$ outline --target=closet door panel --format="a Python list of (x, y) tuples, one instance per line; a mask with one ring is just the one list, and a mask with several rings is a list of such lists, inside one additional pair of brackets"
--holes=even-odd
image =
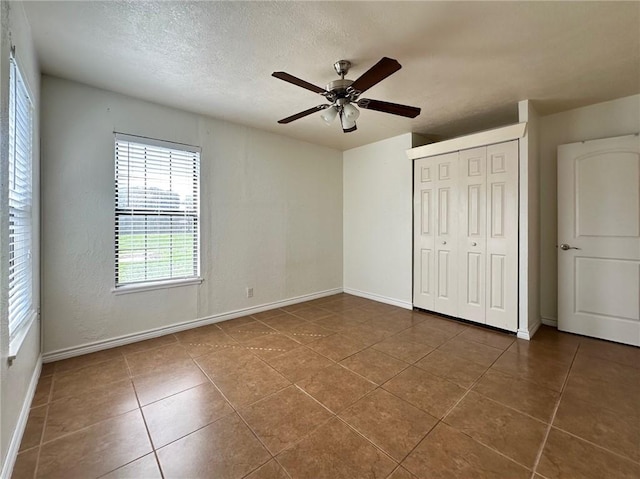
[(486, 275), (486, 324), (511, 331), (517, 331), (518, 280), (518, 140), (488, 146), (486, 159), (487, 171), (486, 190), (487, 188), (486, 241), (487, 268)]
[(430, 310), (434, 309), (435, 288), (434, 261), (434, 246), (435, 238), (434, 229), (436, 225), (434, 220), (435, 206), (434, 193), (436, 173), (434, 158), (424, 158), (414, 161), (414, 261), (413, 302), (414, 306)]
[(458, 273), (458, 292), (459, 317), (481, 323), (485, 323), (486, 236), (486, 147), (459, 151), (459, 173), (458, 192), (459, 196), (458, 235), (459, 264)]
[(435, 183), (435, 210), (437, 215), (435, 237), (435, 288), (434, 311), (453, 316), (458, 316), (458, 286), (457, 282), (458, 244), (458, 159), (458, 152), (434, 157), (437, 176)]

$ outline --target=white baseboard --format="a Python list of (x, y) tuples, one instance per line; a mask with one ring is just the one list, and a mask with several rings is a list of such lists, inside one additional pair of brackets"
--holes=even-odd
[(353, 289), (349, 288), (344, 288), (344, 293), (350, 294), (356, 296), (362, 297), (367, 299), (388, 304), (406, 309), (413, 309), (413, 304), (410, 302), (402, 301), (384, 296)]
[(542, 324), (540, 320), (533, 325), (529, 326), (529, 328), (527, 329), (519, 329), (517, 332), (517, 336), (519, 339), (530, 340), (532, 339), (536, 332)]
[(42, 356), (39, 356), (36, 363), (36, 367), (33, 372), (22, 406), (19, 417), (11, 438), (5, 460), (0, 473), (0, 479), (10, 479), (13, 471), (22, 439), (26, 426), (31, 406), (42, 368)]
[(545, 317), (541, 317), (541, 321), (543, 325), (545, 325), (557, 328), (557, 319)]
[(336, 294), (343, 293), (342, 287), (328, 290), (264, 304), (252, 307), (214, 315), (141, 332), (86, 344), (45, 353), (43, 357), (43, 362), (47, 363), (95, 352), (120, 346), (173, 333), (253, 314), (268, 310), (291, 305)]

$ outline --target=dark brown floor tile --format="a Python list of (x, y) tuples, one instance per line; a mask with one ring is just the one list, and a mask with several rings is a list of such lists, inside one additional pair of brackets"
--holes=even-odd
[(55, 362), (55, 371), (57, 374), (66, 372), (72, 370), (86, 367), (95, 364), (114, 359), (122, 358), (122, 353), (120, 348), (114, 348), (74, 357)]
[(215, 324), (223, 331), (227, 332), (240, 326), (247, 326), (256, 322), (257, 321), (250, 316), (241, 317), (216, 323)]
[(569, 393), (563, 394), (554, 422), (555, 426), (637, 462), (640, 462), (640, 416), (634, 416), (622, 415), (593, 403), (585, 402)]
[(48, 443), (42, 446), (37, 473), (37, 478), (78, 478), (99, 477), (151, 452), (152, 450), (142, 416), (139, 410), (135, 410), (117, 417), (103, 421), (94, 425)]
[(151, 453), (136, 460), (101, 477), (100, 479), (163, 479), (156, 459), (155, 454)]
[(416, 477), (405, 469), (401, 467), (399, 467), (393, 471), (387, 478), (388, 479), (417, 479)]
[(283, 332), (287, 331), (292, 328), (297, 327), (303, 324), (308, 324), (308, 322), (290, 314), (284, 312), (280, 315), (265, 319), (261, 319), (260, 322), (278, 331)]
[(172, 344), (126, 355), (126, 359), (131, 375), (136, 376), (155, 369), (159, 367), (164, 367), (170, 364), (178, 363), (191, 358), (183, 346), (177, 341)]
[(291, 386), (240, 410), (240, 413), (250, 427), (271, 453), (275, 455), (291, 446), (332, 417), (331, 413), (295, 386)]
[(491, 369), (478, 381), (473, 390), (496, 401), (548, 423), (551, 419), (556, 404), (559, 397), (559, 393), (536, 384), (504, 373), (498, 370)]
[(401, 461), (437, 423), (437, 419), (382, 389), (377, 389), (363, 398), (341, 413), (340, 417), (369, 440), (386, 452), (397, 461)]
[(275, 317), (284, 315), (288, 314), (286, 312), (279, 308), (275, 308), (250, 315), (255, 319), (260, 320), (264, 320)]
[(232, 408), (216, 388), (208, 382), (153, 403), (142, 408), (143, 413), (153, 444), (156, 449), (197, 430), (233, 412)]
[(178, 341), (181, 342), (202, 341), (210, 337), (216, 338), (215, 337), (220, 335), (224, 332), (214, 323), (188, 329), (183, 330), (173, 334)]
[(35, 474), (39, 452), (39, 448), (36, 447), (22, 452), (17, 455), (16, 461), (12, 472), (11, 479), (33, 479)]
[[(249, 357), (237, 354), (233, 356), (219, 353), (201, 358), (203, 361), (199, 363), (234, 407), (250, 404), (288, 386), (291, 382), (264, 362), (249, 352), (244, 351)], [(220, 359), (235, 357), (240, 358), (236, 363), (227, 365), (226, 369), (215, 366), (214, 362), (219, 363)]]
[(300, 346), (300, 343), (282, 334), (269, 334), (249, 340), (243, 343), (243, 346), (257, 356), (263, 358), (276, 357), (284, 353)]
[(472, 341), (467, 341), (457, 337), (456, 337), (443, 344), (438, 348), (440, 351), (449, 353), (484, 366), (489, 367), (503, 352), (503, 350)]
[(561, 332), (555, 328), (542, 325), (537, 331), (531, 341), (555, 349), (553, 350), (562, 351), (573, 354), (577, 350), (581, 340), (580, 336), (570, 334)]
[(582, 338), (580, 344), (578, 353), (614, 362), (635, 368), (640, 370), (640, 348), (626, 345), (619, 344), (601, 340), (588, 338)]
[(339, 412), (355, 402), (360, 398), (375, 388), (376, 385), (339, 365), (333, 365), (322, 370), (313, 375), (297, 381), (298, 385), (313, 397), (335, 413)]
[(480, 442), (504, 454), (519, 463), (529, 468), (533, 467), (537, 454), (546, 434), (547, 425), (473, 392), (469, 393), (444, 419), (447, 424)]
[(487, 369), (487, 367), (460, 357), (454, 354), (443, 351), (438, 349), (430, 353), (414, 365), (435, 375), (443, 378), (455, 383), (464, 388), (469, 388)]
[(139, 402), (143, 406), (206, 382), (209, 380), (196, 365), (190, 359), (179, 363), (172, 364), (167, 367), (149, 371), (133, 378), (134, 385)]
[(508, 374), (540, 385), (558, 392), (561, 390), (567, 376), (569, 366), (557, 362), (553, 360), (549, 360), (543, 357), (525, 356), (506, 351), (495, 363), (491, 369), (496, 369)]
[(239, 345), (236, 347), (224, 348), (209, 354), (198, 357), (195, 361), (209, 377), (214, 378), (229, 375), (240, 370), (246, 369), (245, 365), (250, 362), (255, 362), (256, 358), (250, 351)]
[(505, 333), (498, 332), (483, 328), (475, 327), (468, 327), (467, 329), (460, 333), (459, 338), (464, 340), (478, 342), (493, 347), (504, 350), (510, 347), (516, 338), (514, 335)]
[(545, 343), (537, 342), (533, 340), (527, 340), (517, 339), (507, 350), (509, 352), (524, 356), (530, 357), (534, 359), (552, 361), (560, 363), (565, 366), (570, 366), (576, 353), (562, 349), (555, 349)]
[(19, 451), (23, 451), (41, 445), (42, 435), (44, 429), (48, 406), (39, 406), (41, 407), (32, 408), (30, 411), (20, 445)]
[(209, 325), (195, 329), (184, 331), (176, 334), (180, 343), (191, 357), (195, 358), (227, 347), (238, 346), (236, 341), (214, 325)]
[(46, 363), (42, 364), (42, 368), (41, 370), (40, 377), (41, 379), (45, 377), (51, 376), (53, 375), (55, 371), (56, 363), (54, 362), (49, 362), (51, 363)]
[(285, 472), (283, 468), (278, 464), (276, 460), (272, 460), (257, 469), (246, 477), (246, 479), (290, 479), (289, 475)]
[(623, 384), (611, 381), (606, 378), (570, 374), (563, 394), (569, 394), (608, 410), (630, 417), (638, 417), (640, 414), (640, 401), (638, 401), (638, 390), (635, 385)]
[(285, 334), (300, 343), (307, 344), (332, 335), (335, 334), (335, 331), (330, 330), (312, 322), (301, 322), (294, 327), (288, 328), (285, 332)]
[(133, 386), (130, 379), (104, 385), (91, 393), (63, 399), (50, 403), (43, 440), (47, 442), (69, 433), (73, 432), (101, 421), (138, 408), (138, 404)]
[(418, 343), (430, 346), (434, 348), (438, 347), (450, 339), (456, 336), (459, 333), (454, 333), (427, 326), (423, 323), (411, 327), (392, 337), (415, 343)]
[(408, 363), (392, 357), (377, 350), (369, 348), (362, 351), (341, 361), (340, 364), (374, 382), (378, 384), (382, 384), (397, 374), (408, 366)]
[(369, 344), (361, 340), (340, 334), (320, 339), (309, 344), (308, 347), (328, 358), (335, 361), (339, 361), (360, 351), (366, 348)]
[(310, 321), (314, 321), (322, 319), (327, 317), (333, 314), (332, 312), (317, 306), (309, 306), (311, 307), (301, 308), (296, 310), (292, 313), (305, 320)]
[(383, 388), (428, 413), (438, 418), (442, 418), (447, 412), (462, 396), (466, 390), (455, 384), (442, 378), (433, 375), (419, 368), (411, 366), (383, 385)]
[(439, 329), (448, 333), (452, 335), (456, 335), (460, 333), (465, 330), (468, 326), (461, 322), (455, 320), (442, 317), (436, 315), (426, 314), (423, 321), (422, 325), (434, 329)]
[(397, 464), (381, 452), (339, 420), (334, 419), (308, 436), (295, 446), (279, 455), (277, 459), (293, 479), (372, 479), (386, 477)]
[(85, 368), (73, 370), (63, 373), (54, 375), (54, 379), (51, 400), (56, 400), (67, 397), (90, 393), (98, 389), (104, 385), (128, 378), (128, 369), (124, 358), (119, 358), (92, 365)]
[(343, 331), (360, 323), (357, 321), (342, 314), (333, 314), (333, 315), (314, 321), (314, 323), (324, 328), (335, 331)]
[(355, 339), (369, 346), (379, 342), (393, 335), (393, 333), (385, 330), (362, 323), (361, 324), (353, 325), (339, 332), (341, 335)]
[(613, 385), (618, 385), (624, 387), (628, 387), (637, 391), (640, 396), (640, 369), (635, 368), (611, 361), (602, 359), (584, 354), (579, 351), (575, 358), (571, 370), (571, 376), (579, 375), (601, 380)]
[(270, 455), (255, 437), (241, 419), (234, 413), (156, 451), (165, 479), (180, 478), (192, 478), (209, 477), (234, 479), (243, 477), (270, 459)]
[(546, 443), (536, 471), (548, 479), (571, 478), (597, 479), (606, 478), (627, 479), (637, 479), (640, 475), (640, 465), (627, 460), (556, 429), (552, 428)]
[(50, 400), (53, 381), (53, 376), (47, 376), (43, 377), (41, 376), (36, 387), (35, 393), (32, 402), (31, 407), (41, 406), (47, 404)]
[(393, 336), (373, 345), (372, 348), (383, 352), (391, 356), (409, 363), (414, 363), (426, 355), (434, 349), (434, 346), (427, 345), (420, 343), (413, 342), (398, 336)]
[(317, 372), (333, 364), (329, 359), (305, 347), (299, 347), (274, 358), (266, 358), (265, 360), (275, 369), (292, 382), (296, 382)]
[(439, 423), (407, 458), (401, 465), (421, 478), (458, 479), (462, 478), (485, 479), (527, 479), (532, 475), (530, 471), (486, 447), (460, 432), (443, 423)]
[(175, 343), (177, 341), (176, 337), (172, 333), (167, 335), (161, 336), (142, 341), (140, 341), (123, 346), (117, 349), (122, 353), (126, 355), (154, 349), (158, 347), (165, 346)]

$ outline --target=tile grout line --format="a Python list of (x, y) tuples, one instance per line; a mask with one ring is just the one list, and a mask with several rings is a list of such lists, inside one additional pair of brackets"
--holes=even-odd
[(572, 360), (567, 371), (557, 400), (548, 424), (543, 440), (540, 445), (534, 463), (532, 470), (531, 479), (535, 479), (537, 469), (542, 456), (552, 428), (553, 422), (555, 421), (556, 415), (563, 397), (568, 380), (579, 349), (579, 342), (578, 346), (574, 352)]

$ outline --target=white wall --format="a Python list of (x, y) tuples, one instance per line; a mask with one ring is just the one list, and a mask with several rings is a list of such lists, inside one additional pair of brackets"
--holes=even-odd
[(344, 287), (346, 292), (363, 293), (372, 298), (410, 308), (412, 304), (412, 193), (413, 162), (407, 159), (406, 150), (425, 142), (415, 135), (409, 133), (343, 152), (344, 222)]
[[(39, 135), (40, 71), (31, 39), (30, 29), (21, 3), (3, 2), (0, 7), (1, 26), (0, 47), (0, 129), (2, 137), (0, 155), (2, 185), (1, 206), (2, 216), (0, 221), (2, 234), (0, 250), (0, 313), (0, 431), (0, 467), (5, 475), (11, 469), (22, 433), (21, 422), (25, 420), (30, 406), (30, 385), (40, 367), (40, 324), (37, 320), (32, 323), (15, 360), (10, 366), (7, 359), (9, 351), (8, 308), (7, 310), (8, 277), (5, 266), (9, 264), (7, 244), (8, 236), (8, 193), (6, 180), (8, 172), (8, 144), (9, 58), (11, 44), (16, 47), (16, 57), (25, 81), (28, 85), (34, 107), (33, 126), (33, 211), (33, 234), (37, 241), (39, 233)], [(37, 304), (39, 293), (39, 256), (36, 242), (33, 251), (32, 263), (35, 271), (34, 286), (34, 300)]]
[[(169, 108), (45, 75), (42, 82), (43, 204), (43, 302), (44, 352), (48, 353), (214, 315), (342, 287), (342, 154), (335, 150)], [(201, 146), (202, 284), (121, 295), (113, 295), (114, 275), (114, 131)], [(255, 296), (247, 300), (244, 288), (253, 286)]]
[(557, 145), (587, 140), (634, 134), (640, 132), (640, 95), (632, 96), (551, 115), (540, 118), (540, 199), (541, 221), (541, 256), (540, 261), (541, 313), (542, 319), (552, 323), (557, 320), (557, 251), (555, 247), (557, 243)]

